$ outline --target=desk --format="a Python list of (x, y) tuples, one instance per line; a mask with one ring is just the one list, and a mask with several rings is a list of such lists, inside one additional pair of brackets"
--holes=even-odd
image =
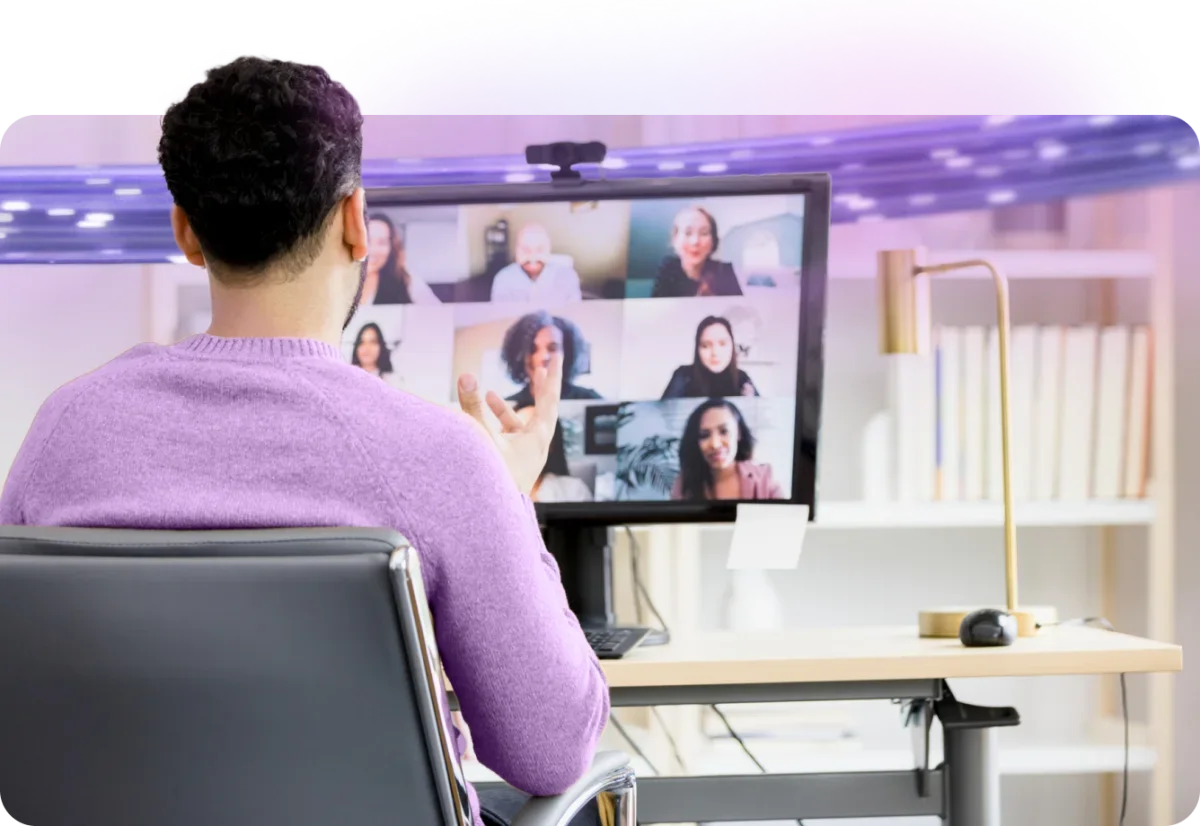
[[(699, 777), (638, 778), (639, 823), (703, 822), (940, 815), (948, 826), (1000, 826), (997, 727), (1020, 722), (1015, 710), (981, 708), (957, 702), (946, 681), (964, 678), (1174, 672), (1182, 669), (1181, 647), (1091, 628), (1062, 625), (1003, 649), (966, 649), (954, 640), (919, 639), (915, 628), (843, 628), (755, 634), (718, 633), (689, 636), (665, 646), (637, 649), (624, 659), (603, 663), (615, 706), (681, 705), (802, 701), (896, 699), (911, 701), (916, 771)], [(939, 767), (922, 767), (933, 717), (942, 720), (945, 760)]]

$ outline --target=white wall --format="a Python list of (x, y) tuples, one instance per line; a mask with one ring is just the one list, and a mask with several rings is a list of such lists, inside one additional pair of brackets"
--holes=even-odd
[(100, 365), (142, 340), (143, 322), (141, 266), (80, 267), (52, 266), (0, 266), (0, 475), (5, 475), (40, 404), (52, 391), (65, 382)]

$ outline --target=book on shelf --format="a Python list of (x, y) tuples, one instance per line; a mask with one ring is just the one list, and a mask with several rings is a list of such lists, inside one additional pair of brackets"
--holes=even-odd
[[(1145, 498), (1148, 488), (1153, 381), (1153, 336), (1147, 325), (1099, 326), (1014, 326), (1009, 337), (1009, 385), (1011, 482), (1014, 502), (1083, 501)], [(890, 363), (888, 387), (893, 483), (896, 501), (1001, 501), (1003, 490), (1000, 414), (999, 337), (997, 328), (941, 326), (935, 329), (931, 355), (898, 357)]]

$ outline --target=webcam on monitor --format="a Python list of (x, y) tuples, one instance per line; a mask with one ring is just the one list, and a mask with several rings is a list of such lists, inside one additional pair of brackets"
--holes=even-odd
[(607, 151), (606, 144), (594, 141), (589, 143), (558, 142), (541, 145), (531, 145), (526, 147), (526, 162), (532, 165), (551, 165), (559, 168), (550, 173), (553, 181), (578, 181), (582, 179), (582, 174), (572, 168), (575, 164), (599, 164), (605, 159)]

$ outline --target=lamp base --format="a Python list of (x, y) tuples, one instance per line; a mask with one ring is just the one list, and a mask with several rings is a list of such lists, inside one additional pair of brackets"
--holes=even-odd
[[(957, 607), (922, 610), (919, 614), (919, 636), (923, 638), (934, 638), (957, 639), (962, 621), (971, 612), (987, 606), (974, 606), (972, 607)], [(1033, 607), (1025, 606), (1011, 614), (1017, 623), (1019, 637), (1037, 636), (1039, 624), (1044, 625), (1057, 623), (1057, 611), (1052, 607)], [(1000, 610), (1006, 609), (996, 606)]]

